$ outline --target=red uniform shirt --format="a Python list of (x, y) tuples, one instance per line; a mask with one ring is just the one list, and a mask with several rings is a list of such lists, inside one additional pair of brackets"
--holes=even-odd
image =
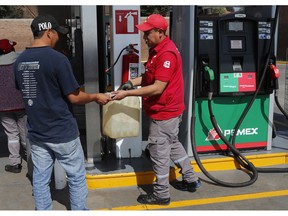
[(142, 78), (142, 86), (152, 85), (156, 80), (163, 81), (168, 83), (165, 89), (162, 94), (148, 97), (143, 97), (143, 107), (147, 115), (151, 118), (157, 120), (165, 120), (176, 117), (183, 113), (185, 108), (184, 101), (184, 84), (182, 72), (182, 59), (178, 50), (174, 43), (167, 37), (155, 47), (149, 51), (149, 55), (148, 60), (145, 65), (145, 72)]

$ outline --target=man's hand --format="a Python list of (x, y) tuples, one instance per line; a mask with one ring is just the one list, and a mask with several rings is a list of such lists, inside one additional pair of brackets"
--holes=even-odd
[(111, 98), (110, 94), (98, 93), (95, 102), (101, 105), (105, 105), (107, 103), (111, 100)]
[(113, 94), (112, 98), (111, 96), (112, 100), (120, 100), (124, 98), (128, 95), (127, 92), (128, 91), (121, 90), (117, 90), (119, 91), (112, 92), (112, 96)]
[(117, 90), (128, 90), (133, 89), (134, 86), (133, 85), (131, 81), (129, 79), (128, 81), (121, 85)]

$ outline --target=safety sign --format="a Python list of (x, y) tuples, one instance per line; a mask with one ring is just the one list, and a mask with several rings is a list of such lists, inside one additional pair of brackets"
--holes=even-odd
[(116, 30), (116, 34), (136, 34), (138, 33), (138, 29), (134, 26), (137, 25), (138, 25), (138, 17), (139, 15), (137, 10), (115, 10), (115, 20)]

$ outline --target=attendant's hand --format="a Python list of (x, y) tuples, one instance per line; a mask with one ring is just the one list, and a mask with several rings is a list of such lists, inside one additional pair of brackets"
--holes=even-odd
[(121, 90), (119, 90), (111, 93), (112, 97), (111, 96), (112, 100), (120, 100), (124, 98), (128, 95), (127, 91)]
[(117, 90), (128, 90), (133, 89), (134, 86), (133, 85), (131, 81), (129, 79), (128, 81), (121, 85)]

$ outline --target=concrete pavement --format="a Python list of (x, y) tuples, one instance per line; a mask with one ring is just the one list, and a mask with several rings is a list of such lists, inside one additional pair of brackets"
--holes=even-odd
[[(151, 186), (147, 185), (89, 190), (87, 202), (87, 206), (92, 210), (155, 210), (159, 209), (164, 210), (288, 210), (287, 201), (288, 203), (288, 173), (260, 173), (256, 182), (250, 186), (238, 188), (232, 188), (219, 186), (214, 184), (201, 173), (199, 173), (202, 183), (202, 187), (194, 193), (177, 191), (172, 185), (170, 186), (171, 194), (171, 203), (167, 206), (147, 206), (139, 204), (136, 200), (140, 194), (151, 191)], [(23, 169), (20, 174), (8, 173), (4, 171), (3, 166), (9, 161), (5, 158), (0, 158), (0, 166), (2, 167), (0, 171), (0, 210), (34, 210), (34, 203), (31, 184), (29, 180), (26, 176), (26, 162), (23, 163)], [(65, 210), (69, 209), (69, 195), (67, 187), (62, 190), (55, 190), (52, 180), (51, 188), (54, 210)], [(250, 178), (245, 172), (235, 170), (223, 171), (211, 172), (212, 175), (219, 179), (229, 182), (239, 182), (246, 181)], [(281, 165), (282, 168), (288, 165)]]

